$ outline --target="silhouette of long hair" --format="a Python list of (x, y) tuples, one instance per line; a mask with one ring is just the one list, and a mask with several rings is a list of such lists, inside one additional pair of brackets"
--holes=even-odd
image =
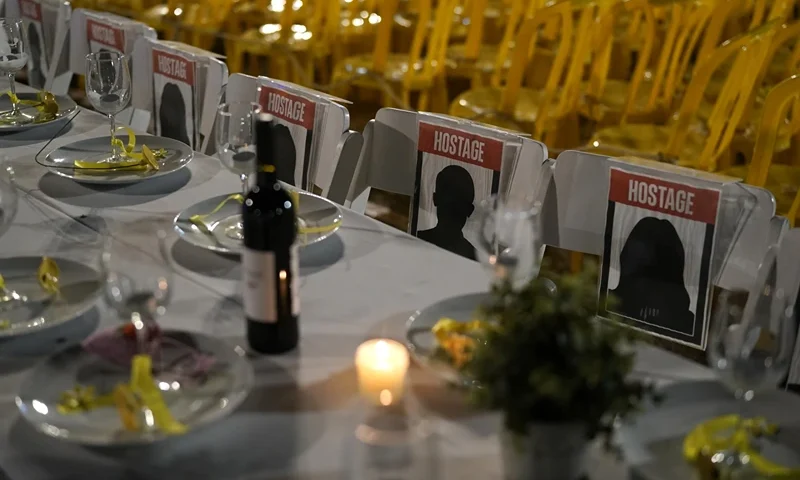
[(41, 71), (41, 66), (43, 51), (40, 38), (36, 29), (35, 24), (31, 22), (28, 26), (28, 42), (31, 60), (29, 64), (33, 67), (29, 69), (28, 75), (30, 84), (35, 87), (40, 88), (44, 87), (45, 79), (45, 73)]
[(161, 98), (159, 112), (160, 132), (161, 136), (177, 140), (187, 145), (192, 146), (189, 139), (186, 127), (186, 109), (185, 100), (178, 85), (174, 83), (166, 83), (161, 94)]
[(273, 161), (276, 169), (277, 179), (295, 187), (296, 153), (296, 147), (289, 128), (282, 124), (276, 124), (273, 130), (274, 137), (274, 147), (275, 157)]
[(631, 231), (620, 253), (620, 275), (619, 284), (613, 292), (621, 303), (621, 312), (633, 318), (641, 318), (643, 311), (647, 311), (648, 316), (661, 319), (659, 323), (663, 323), (669, 328), (684, 331), (691, 326), (694, 316), (689, 310), (690, 298), (684, 282), (684, 271), (686, 256), (683, 244), (676, 229), (669, 220), (650, 217), (645, 217), (638, 222)]

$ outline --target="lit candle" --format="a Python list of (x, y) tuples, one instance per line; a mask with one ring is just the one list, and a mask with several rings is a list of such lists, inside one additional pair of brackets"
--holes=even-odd
[(355, 360), (360, 392), (364, 399), (376, 405), (388, 406), (399, 402), (403, 397), (405, 377), (409, 364), (409, 357), (408, 352), (404, 346), (398, 342), (386, 339), (374, 339), (361, 344), (356, 351)]

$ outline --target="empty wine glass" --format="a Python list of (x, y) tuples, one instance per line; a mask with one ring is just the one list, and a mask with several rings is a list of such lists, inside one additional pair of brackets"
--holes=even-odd
[[(28, 60), (27, 41), (22, 21), (16, 19), (0, 18), (0, 72), (5, 73), (9, 80), (9, 86), (12, 98), (16, 97), (15, 82), (15, 74), (27, 65)], [(10, 111), (0, 114), (0, 121), (11, 124), (24, 124), (32, 122), (35, 117), (22, 111), (16, 102), (12, 101)]]
[(10, 227), (16, 214), (18, 206), (18, 195), (15, 183), (14, 171), (8, 162), (7, 156), (0, 159), (0, 236), (4, 234)]
[(494, 196), (481, 203), (478, 211), (480, 226), (477, 246), (478, 258), (492, 269), (495, 279), (499, 280), (508, 278), (515, 287), (523, 286), (538, 274), (540, 261), (541, 241), (540, 216), (541, 204), (530, 199), (509, 198)]
[(105, 239), (100, 259), (100, 267), (104, 285), (104, 292), (106, 301), (124, 321), (132, 321), (139, 331), (141, 324), (155, 321), (164, 314), (171, 298), (172, 273), (170, 264), (165, 232), (161, 230), (156, 234), (157, 244), (151, 251), (140, 250), (148, 245), (128, 243), (109, 237)]
[(111, 157), (105, 161), (121, 161), (121, 150), (115, 141), (116, 135), (115, 115), (126, 107), (130, 99), (131, 93), (131, 79), (127, 57), (116, 52), (100, 51), (95, 53), (91, 53), (86, 56), (86, 73), (85, 86), (88, 99), (96, 110), (107, 115), (110, 123), (111, 140)]
[[(751, 445), (754, 441), (741, 426), (747, 417), (744, 411), (756, 393), (775, 389), (787, 372), (791, 362), (795, 337), (794, 311), (787, 292), (777, 286), (777, 246), (771, 246), (758, 270), (756, 282), (750, 292), (740, 294), (722, 293), (718, 300), (712, 322), (710, 341), (708, 349), (710, 365), (717, 373), (722, 383), (733, 392), (739, 406), (740, 413), (738, 423), (729, 433), (732, 440), (744, 434)], [(727, 470), (738, 472), (748, 468), (748, 458), (741, 452), (733, 440), (727, 450), (714, 453), (712, 461)]]
[[(218, 155), (223, 165), (232, 172), (239, 175), (242, 185), (242, 194), (247, 195), (249, 175), (255, 171), (255, 161), (256, 157), (254, 131), (254, 118), (261, 112), (261, 108), (257, 103), (249, 102), (235, 102), (220, 105), (217, 112), (216, 123), (216, 142)], [(234, 226), (226, 230), (226, 236), (239, 240), (243, 238), (241, 221)]]

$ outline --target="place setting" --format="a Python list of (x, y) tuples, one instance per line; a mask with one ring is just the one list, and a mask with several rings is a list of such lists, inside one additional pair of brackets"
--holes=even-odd
[[(253, 370), (243, 353), (223, 340), (197, 332), (161, 327), (160, 322), (167, 314), (174, 287), (171, 264), (166, 252), (164, 232), (158, 232), (159, 246), (156, 252), (143, 252), (125, 243), (109, 238), (105, 238), (97, 260), (91, 306), (102, 298), (105, 304), (104, 315), (117, 317), (120, 321), (100, 322), (106, 325), (79, 342), (53, 352), (34, 366), (23, 381), (16, 399), (17, 406), (24, 420), (41, 433), (59, 440), (100, 448), (151, 444), (185, 434), (230, 415), (246, 397), (253, 384)], [(58, 288), (57, 295), (68, 288), (72, 277), (63, 275), (73, 267), (62, 259), (49, 259), (41, 278), (48, 282), (41, 288)]]
[(0, 134), (15, 132), (22, 132), (36, 128), (60, 124), (68, 119), (77, 109), (77, 104), (68, 96), (61, 95), (57, 96), (47, 91), (16, 93), (15, 75), (27, 65), (29, 56), (29, 49), (24, 32), (23, 21), (3, 18), (0, 21), (0, 30), (3, 34), (0, 39), (0, 72), (4, 73), (9, 80), (9, 90), (0, 93)]
[(94, 108), (108, 117), (110, 126), (110, 135), (83, 139), (60, 146), (44, 155), (37, 155), (36, 161), (54, 174), (83, 184), (104, 185), (128, 185), (165, 176), (179, 171), (188, 165), (194, 157), (192, 149), (187, 145), (174, 139), (145, 134), (137, 134), (129, 127), (116, 125), (114, 117), (126, 107), (130, 101), (132, 88), (128, 57), (116, 52), (102, 51), (86, 55), (85, 76), (86, 96)]
[[(221, 163), (240, 178), (243, 192), (220, 195), (197, 202), (178, 213), (173, 220), (175, 230), (183, 240), (196, 247), (222, 254), (237, 255), (241, 253), (243, 239), (241, 217), (242, 203), (250, 187), (250, 177), (256, 170), (256, 157), (253, 121), (262, 110), (257, 103), (237, 102), (221, 105), (218, 110), (215, 125), (217, 150)], [(306, 191), (289, 186), (284, 182), (280, 184), (290, 192), (297, 209), (298, 245), (302, 248), (317, 244), (334, 235), (341, 225), (343, 217), (341, 208), (330, 200)]]

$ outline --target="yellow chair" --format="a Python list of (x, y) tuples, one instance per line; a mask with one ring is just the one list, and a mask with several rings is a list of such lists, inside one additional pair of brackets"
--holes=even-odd
[[(339, 19), (339, 2), (317, 1), (316, 8), (311, 8), (312, 13), (306, 24), (297, 23), (298, 8), (284, 8), (277, 24), (265, 24), (256, 29), (248, 30), (230, 43), (231, 47), (228, 57), (229, 69), (234, 72), (246, 71), (254, 76), (268, 72), (258, 67), (255, 58), (266, 57), (269, 61), (269, 76), (312, 86), (315, 82), (315, 72), (318, 65), (323, 64), (322, 72), (326, 71), (324, 62), (331, 53), (331, 47), (334, 43)], [(251, 59), (250, 67), (245, 69), (244, 62), (246, 54)]]
[[(604, 78), (608, 76), (607, 68), (601, 66), (594, 69), (589, 84), (585, 89), (587, 93), (582, 113), (597, 122), (600, 127), (611, 126), (626, 122), (663, 124), (674, 110), (675, 99), (680, 96), (692, 53), (697, 47), (714, 10), (708, 2), (695, 0), (649, 0), (648, 7), (635, 3), (631, 4), (625, 3), (631, 23), (625, 34), (637, 43), (637, 60), (635, 69), (629, 79)], [(611, 12), (612, 17), (605, 20), (604, 33), (606, 37), (619, 29), (607, 23), (618, 21), (619, 7)], [(667, 25), (657, 50), (657, 27), (660, 23)], [(608, 44), (599, 41), (608, 50), (600, 54), (605, 63), (609, 61), (611, 53)], [(657, 58), (657, 61), (651, 69), (651, 60)]]
[[(492, 86), (472, 89), (460, 95), (450, 105), (450, 115), (496, 124), (496, 119), (502, 119), (505, 124), (512, 122), (531, 132), (534, 138), (544, 141), (550, 147), (556, 149), (570, 148), (578, 141), (577, 122), (571, 124), (569, 116), (576, 111), (584, 69), (584, 61), (570, 61), (570, 59), (586, 59), (591, 47), (592, 37), (591, 32), (598, 10), (597, 2), (577, 0), (573, 1), (563, 1), (536, 11), (531, 18), (524, 20), (515, 35), (511, 66), (505, 78), (505, 84), (501, 85), (501, 68), (496, 69)], [(558, 31), (560, 38), (545, 87), (539, 90), (522, 87), (523, 77), (528, 67), (529, 60), (535, 56), (540, 31), (553, 25), (554, 20), (558, 22)], [(574, 25), (573, 16), (577, 12), (578, 26)]]
[(739, 166), (725, 171), (729, 175), (744, 178), (747, 184), (768, 188), (774, 195), (777, 203), (777, 212), (782, 215), (786, 215), (793, 227), (797, 219), (800, 206), (800, 161), (796, 161), (792, 165), (772, 164), (773, 153), (783, 124), (787, 119), (791, 107), (792, 109), (790, 123), (800, 127), (800, 111), (797, 107), (800, 96), (800, 76), (796, 75), (775, 86), (769, 93), (765, 101), (757, 136), (752, 160), (749, 166)]
[[(392, 21), (397, 10), (398, 0), (382, 0), (379, 10), (380, 21), (372, 54), (348, 57), (338, 62), (334, 67), (332, 84), (336, 87), (334, 93), (343, 98), (348, 98), (352, 87), (381, 91), (384, 95), (383, 102), (384, 106), (394, 105), (409, 108), (412, 92), (420, 93), (416, 109), (443, 112), (447, 107), (447, 93), (445, 74), (445, 54), (452, 23), (451, 19), (456, 0), (440, 0), (434, 12), (431, 0), (418, 0), (419, 21), (408, 53), (390, 53)], [(433, 29), (426, 27), (432, 17), (438, 26)], [(387, 89), (393, 92), (400, 91), (396, 101)]]
[[(721, 157), (729, 154), (729, 147), (739, 121), (746, 109), (748, 100), (774, 36), (781, 23), (775, 21), (726, 42), (696, 66), (683, 98), (677, 117), (671, 124), (664, 126), (652, 124), (629, 124), (601, 129), (596, 132), (586, 149), (615, 156), (639, 156), (711, 171), (715, 170)], [(730, 59), (734, 59), (733, 67), (710, 117), (707, 130), (697, 128), (696, 114), (705, 89), (714, 72)]]

